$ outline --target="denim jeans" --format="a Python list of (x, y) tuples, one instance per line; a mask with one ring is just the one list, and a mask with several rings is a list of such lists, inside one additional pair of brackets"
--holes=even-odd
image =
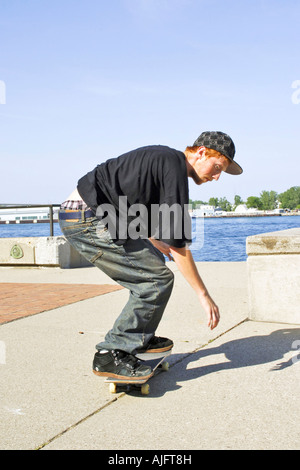
[(149, 240), (140, 238), (135, 240), (129, 239), (122, 245), (116, 245), (112, 239), (108, 230), (95, 216), (85, 219), (84, 211), (81, 211), (81, 220), (60, 220), (60, 227), (65, 237), (74, 248), (95, 266), (99, 268), (112, 279), (129, 290), (129, 300), (116, 320), (112, 328), (106, 335), (103, 342), (97, 344), (95, 349), (119, 349), (134, 354), (136, 350), (147, 344), (155, 333), (169, 299), (173, 286), (174, 276), (171, 270), (166, 266), (163, 254), (153, 246)]

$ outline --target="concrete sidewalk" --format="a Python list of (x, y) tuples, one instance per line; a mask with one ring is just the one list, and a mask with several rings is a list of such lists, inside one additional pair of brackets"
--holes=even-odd
[[(145, 397), (137, 393), (111, 395), (103, 379), (95, 376), (91, 370), (95, 344), (102, 339), (125, 303), (129, 293), (124, 289), (93, 297), (0, 325), (0, 363), (1, 385), (0, 410), (0, 449), (89, 449), (124, 450), (273, 449), (299, 449), (300, 369), (297, 353), (300, 341), (300, 329), (298, 325), (248, 322), (248, 300), (246, 263), (197, 263), (200, 272), (212, 296), (219, 305), (221, 313), (221, 324), (211, 332), (206, 326), (206, 319), (195, 295), (172, 262), (170, 266), (175, 272), (174, 290), (157, 334), (172, 338), (175, 342), (169, 370), (150, 380), (151, 394)], [(0, 283), (115, 284), (96, 268), (64, 270), (56, 268), (0, 268)]]

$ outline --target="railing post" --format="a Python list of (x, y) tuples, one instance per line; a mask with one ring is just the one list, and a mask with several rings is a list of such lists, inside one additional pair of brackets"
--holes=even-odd
[(51, 204), (49, 207), (50, 224), (50, 235), (52, 238), (54, 233), (53, 226), (53, 207)]

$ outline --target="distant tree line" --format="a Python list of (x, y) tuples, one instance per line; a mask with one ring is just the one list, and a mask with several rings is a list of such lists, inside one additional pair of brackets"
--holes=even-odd
[(296, 209), (300, 209), (300, 186), (294, 186), (284, 192), (279, 194), (274, 191), (262, 191), (259, 196), (249, 196), (245, 202), (239, 195), (235, 195), (233, 203), (229, 202), (225, 197), (221, 198), (210, 198), (208, 202), (197, 200), (194, 201), (190, 200), (190, 203), (193, 209), (202, 204), (217, 207), (224, 211), (233, 211), (238, 205), (245, 204), (249, 208), (255, 208), (259, 210), (273, 210), (279, 207), (283, 209), (288, 209), (292, 210)]

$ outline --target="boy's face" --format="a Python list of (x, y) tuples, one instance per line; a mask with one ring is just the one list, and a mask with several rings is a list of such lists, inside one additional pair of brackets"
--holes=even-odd
[(197, 152), (197, 158), (193, 164), (194, 173), (191, 177), (194, 179), (195, 183), (199, 185), (213, 180), (217, 181), (220, 177), (221, 173), (226, 170), (229, 164), (228, 160), (224, 156), (218, 157), (213, 156), (207, 157), (205, 155), (205, 148), (204, 151)]

